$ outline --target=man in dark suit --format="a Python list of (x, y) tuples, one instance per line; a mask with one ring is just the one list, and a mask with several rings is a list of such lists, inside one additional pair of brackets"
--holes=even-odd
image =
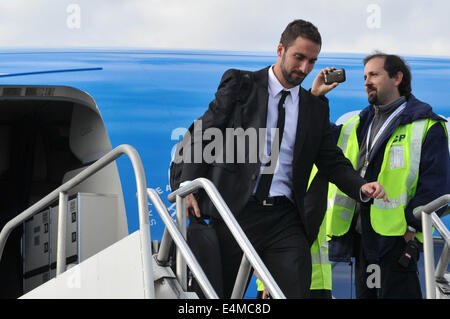
[[(275, 65), (255, 72), (245, 72), (237, 70), (229, 70), (224, 73), (214, 99), (201, 119), (201, 125), (194, 129), (191, 150), (205, 150), (205, 140), (200, 138), (208, 129), (213, 128), (225, 134), (227, 128), (242, 128), (240, 133), (236, 133), (237, 138), (249, 133), (242, 139), (250, 142), (228, 147), (234, 138), (224, 138), (223, 149), (214, 151), (216, 158), (212, 161), (202, 160), (184, 164), (181, 180), (188, 181), (200, 177), (210, 178), (216, 186), (249, 239), (287, 298), (308, 298), (311, 276), (310, 244), (306, 238), (312, 238), (304, 212), (304, 198), (312, 166), (316, 164), (320, 171), (353, 199), (368, 201), (370, 197), (388, 200), (383, 188), (378, 182), (366, 183), (353, 169), (350, 163), (336, 146), (330, 131), (328, 103), (324, 97), (319, 98), (299, 86), (313, 68), (321, 48), (321, 37), (316, 27), (309, 22), (302, 20), (295, 20), (288, 25), (282, 35), (277, 50), (278, 59)], [(202, 213), (209, 216), (219, 238), (223, 264), (224, 298), (230, 298), (243, 253), (210, 201), (204, 197), (198, 202), (192, 194), (186, 198), (187, 210), (198, 216)], [(323, 80), (313, 86), (315, 95), (323, 95), (338, 84), (325, 85)], [(258, 154), (265, 153), (270, 159), (269, 163), (261, 156), (254, 162), (255, 143), (260, 147)], [(251, 133), (252, 129), (260, 130), (267, 128), (267, 134), (256, 134), (256, 142)], [(230, 156), (233, 146), (236, 153)]]

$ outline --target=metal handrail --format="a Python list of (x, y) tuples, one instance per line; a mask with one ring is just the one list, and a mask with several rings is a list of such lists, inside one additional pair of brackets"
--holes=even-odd
[(147, 189), (147, 193), (150, 199), (160, 216), (166, 226), (164, 237), (167, 236), (166, 230), (181, 252), (189, 267), (193, 273), (206, 296), (211, 299), (217, 299), (219, 298), (203, 270), (192, 252), (182, 234), (175, 224), (167, 208), (156, 190), (152, 189)]
[(420, 219), (422, 215), (421, 214), (422, 212), (428, 214), (430, 214), (443, 207), (449, 204), (450, 202), (450, 194), (446, 194), (438, 198), (423, 206), (420, 206), (416, 207), (413, 211), (414, 215), (417, 219)]
[(61, 274), (65, 269), (66, 258), (65, 253), (65, 235), (67, 208), (67, 192), (124, 154), (130, 158), (134, 171), (136, 180), (140, 230), (140, 239), (142, 254), (144, 285), (144, 298), (155, 298), (152, 262), (150, 247), (151, 240), (149, 223), (148, 206), (146, 191), (146, 181), (144, 169), (139, 155), (135, 149), (129, 145), (124, 144), (117, 147), (99, 159), (94, 163), (27, 209), (8, 222), (3, 228), (0, 233), (0, 261), (7, 240), (12, 230), (19, 226), (26, 220), (49, 205), (59, 196), (59, 214), (58, 231), (57, 254), (57, 276)]
[(203, 188), (204, 189), (229, 229), (251, 264), (257, 272), (274, 299), (285, 299), (285, 296), (262, 261), (233, 215), (229, 208), (212, 182), (205, 178), (197, 178), (168, 195), (168, 200), (172, 203), (176, 201), (177, 203), (176, 215), (178, 220), (186, 220), (185, 207), (185, 197), (196, 190)]
[[(450, 233), (441, 220), (434, 212), (450, 203), (450, 194), (446, 194), (436, 199), (426, 205), (417, 207), (413, 212), (415, 217), (422, 220), (423, 243), (424, 259), (425, 282), (426, 288), (426, 299), (436, 299), (436, 275), (440, 276), (440, 274), (436, 274), (434, 260), (433, 237), (433, 225), (445, 241), (444, 251), (445, 253), (450, 244)], [(448, 254), (446, 253), (440, 257), (447, 259), (446, 261), (440, 260), (438, 270), (441, 271), (445, 268), (441, 265), (446, 262), (448, 266)]]

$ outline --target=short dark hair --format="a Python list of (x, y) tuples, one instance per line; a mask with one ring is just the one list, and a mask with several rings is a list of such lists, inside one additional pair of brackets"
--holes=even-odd
[(319, 44), (321, 46), (322, 43), (321, 36), (316, 26), (315, 26), (310, 22), (301, 19), (297, 19), (288, 24), (281, 36), (280, 43), (287, 49), (292, 43), (294, 41), (300, 36), (310, 40), (315, 43)]
[(365, 66), (369, 60), (377, 57), (384, 58), (384, 68), (388, 73), (390, 78), (392, 78), (399, 72), (403, 72), (403, 78), (398, 88), (401, 96), (405, 96), (407, 99), (411, 94), (411, 83), (412, 77), (409, 66), (407, 64), (400, 56), (387, 54), (380, 52), (375, 52), (375, 53), (364, 58), (363, 62)]

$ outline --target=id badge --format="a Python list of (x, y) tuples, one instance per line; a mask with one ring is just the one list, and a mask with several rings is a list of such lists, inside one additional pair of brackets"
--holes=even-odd
[(404, 166), (404, 146), (402, 145), (398, 145), (396, 146), (392, 146), (390, 150), (390, 169), (393, 170), (391, 169), (403, 168)]

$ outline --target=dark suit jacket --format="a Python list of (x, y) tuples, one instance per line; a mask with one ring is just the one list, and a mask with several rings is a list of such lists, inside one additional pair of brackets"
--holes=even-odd
[[(359, 200), (360, 188), (365, 182), (353, 169), (351, 164), (336, 145), (330, 129), (328, 103), (300, 87), (300, 98), (299, 113), (293, 161), (293, 192), (298, 211), (304, 225), (308, 228), (308, 221), (304, 212), (304, 199), (308, 181), (313, 164), (317, 166), (321, 173), (348, 195)], [(203, 131), (214, 126), (224, 131), (228, 127), (236, 126), (233, 113), (236, 107), (240, 108), (240, 121), (243, 129), (266, 127), (268, 98), (268, 68), (254, 72), (248, 72), (249, 84), (247, 98), (240, 105), (236, 106), (238, 100), (241, 74), (238, 70), (231, 69), (224, 73), (214, 99), (210, 104), (208, 109), (201, 118)], [(249, 163), (249, 146), (246, 145), (245, 155), (246, 163), (220, 163), (220, 159), (210, 164), (203, 163), (197, 164), (193, 163), (184, 165), (181, 180), (183, 181), (203, 177), (209, 178), (216, 186), (232, 212), (236, 215), (240, 214), (253, 192), (260, 169), (261, 162)], [(203, 198), (199, 203), (202, 213), (214, 217), (218, 217), (218, 213), (210, 201)], [(195, 141), (190, 146), (195, 149)], [(207, 144), (211, 141), (204, 141), (203, 144)]]

